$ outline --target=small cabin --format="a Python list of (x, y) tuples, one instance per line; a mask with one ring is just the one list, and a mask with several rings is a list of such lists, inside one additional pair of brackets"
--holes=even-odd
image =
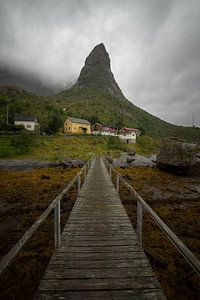
[(72, 117), (68, 117), (64, 123), (64, 133), (67, 134), (91, 134), (91, 124), (88, 120)]
[(37, 117), (29, 115), (15, 115), (14, 118), (14, 124), (17, 125), (23, 125), (25, 129), (26, 129), (30, 131), (34, 131), (39, 125), (37, 121)]
[(116, 136), (118, 133), (118, 129), (116, 127), (108, 125), (103, 125), (99, 123), (97, 123), (92, 126), (92, 133), (95, 135), (101, 135), (112, 136)]

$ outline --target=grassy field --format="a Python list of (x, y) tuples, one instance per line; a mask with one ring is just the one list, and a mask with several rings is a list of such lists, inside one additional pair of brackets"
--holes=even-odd
[(0, 158), (4, 159), (7, 158), (27, 158), (39, 160), (52, 161), (58, 161), (67, 158), (72, 158), (79, 157), (80, 159), (87, 160), (94, 155), (105, 155), (109, 154), (115, 157), (119, 156), (122, 151), (126, 149), (126, 145), (122, 145), (120, 142), (114, 145), (116, 147), (110, 147), (108, 142), (109, 138), (107, 137), (97, 137), (93, 136), (89, 137), (85, 136), (73, 137), (70, 136), (66, 137), (61, 136), (53, 137), (44, 137), (38, 136), (30, 150), (25, 153), (20, 153), (12, 145), (11, 141), (12, 137), (0, 137)]
[(133, 145), (129, 145), (118, 143), (109, 143), (109, 137), (93, 136), (88, 137), (86, 136), (76, 136), (78, 137), (70, 136), (66, 137), (62, 136), (57, 136), (47, 137), (37, 136), (32, 147), (26, 153), (22, 153), (13, 146), (11, 142), (12, 138), (8, 136), (6, 137), (0, 137), (0, 159), (4, 159), (9, 158), (13, 159), (28, 158), (37, 160), (52, 161), (57, 161), (62, 160), (66, 158), (73, 158), (78, 157), (84, 160), (90, 159), (89, 158), (94, 155), (110, 155), (113, 157), (118, 157), (120, 153), (126, 150), (126, 149), (135, 151), (139, 154), (148, 156), (157, 152), (159, 148), (160, 144), (160, 140), (145, 136), (138, 137), (137, 144)]

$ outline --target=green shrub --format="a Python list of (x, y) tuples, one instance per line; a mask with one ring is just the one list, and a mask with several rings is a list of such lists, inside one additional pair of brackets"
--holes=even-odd
[(117, 150), (126, 151), (127, 149), (127, 145), (121, 142), (119, 138), (120, 137), (113, 136), (111, 136), (108, 138), (107, 147), (110, 150)]
[(5, 158), (10, 157), (15, 154), (15, 148), (9, 145), (0, 145), (0, 158)]
[(26, 153), (31, 151), (31, 149), (35, 144), (35, 137), (33, 133), (26, 130), (22, 130), (18, 135), (12, 137), (11, 140), (11, 146), (15, 147), (17, 153), (20, 154)]

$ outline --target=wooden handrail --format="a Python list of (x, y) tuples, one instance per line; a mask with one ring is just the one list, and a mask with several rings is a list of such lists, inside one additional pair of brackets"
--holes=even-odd
[(173, 244), (181, 254), (184, 258), (196, 272), (199, 276), (200, 274), (200, 262), (197, 258), (187, 247), (172, 231), (161, 219), (155, 212), (146, 202), (133, 188), (122, 176), (120, 173), (115, 170), (105, 157), (103, 157), (103, 162), (104, 160), (105, 165), (108, 169), (109, 174), (113, 171), (117, 176), (119, 178), (116, 182), (117, 188), (119, 191), (119, 185), (118, 180), (121, 180), (124, 184), (135, 197), (136, 198), (138, 202), (137, 211), (137, 217), (139, 220), (137, 219), (137, 236), (139, 244), (142, 246), (142, 213), (141, 206), (147, 212), (158, 226), (164, 233), (167, 237)]
[(4, 273), (6, 269), (11, 263), (17, 254), (21, 249), (24, 245), (47, 218), (54, 209), (54, 231), (55, 247), (59, 247), (60, 245), (60, 202), (62, 199), (75, 183), (77, 182), (78, 193), (79, 192), (81, 183), (80, 177), (82, 173), (86, 177), (87, 170), (90, 168), (93, 158), (91, 158), (76, 175), (72, 180), (63, 190), (50, 204), (40, 216), (36, 221), (25, 233), (22, 237), (12, 248), (3, 258), (0, 262), (0, 276)]

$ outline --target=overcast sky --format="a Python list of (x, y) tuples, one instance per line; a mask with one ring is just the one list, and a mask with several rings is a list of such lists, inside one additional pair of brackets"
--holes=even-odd
[(115, 78), (126, 97), (136, 105), (161, 118), (170, 122), (181, 125), (192, 125), (192, 116), (195, 112), (195, 124), (200, 127), (200, 0), (76, 0), (0, 0), (0, 63), (10, 64), (32, 72), (45, 80), (65, 85), (76, 80), (87, 56), (94, 46), (103, 42), (111, 58), (111, 65)]

